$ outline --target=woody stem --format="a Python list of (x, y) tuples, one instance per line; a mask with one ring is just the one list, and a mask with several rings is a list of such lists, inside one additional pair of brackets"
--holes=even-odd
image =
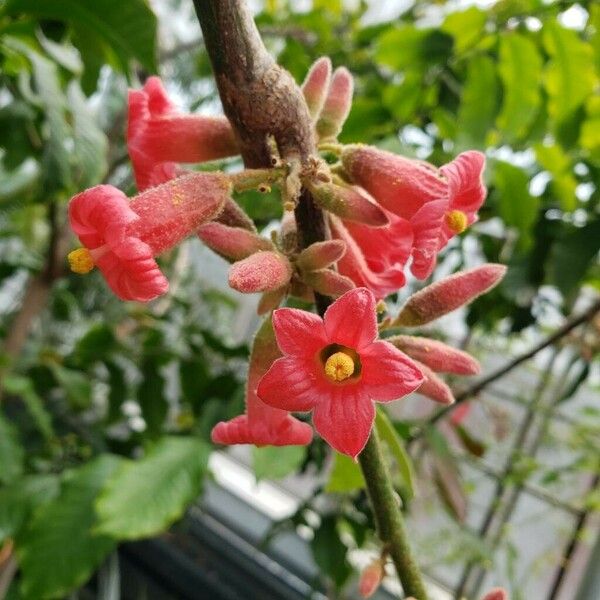
[[(259, 168), (270, 167), (272, 158), (269, 148), (269, 139), (273, 139), (284, 162), (290, 165), (304, 164), (313, 155), (317, 153), (311, 119), (301, 91), (288, 73), (276, 64), (265, 49), (245, 0), (193, 0), (225, 113), (229, 119), (238, 138), (246, 167)], [(405, 592), (419, 600), (426, 600), (426, 594), (419, 570), (411, 554), (407, 535), (388, 471), (381, 450), (377, 434), (374, 429), (359, 459), (367, 486), (379, 534), (384, 546), (392, 557)], [(301, 188), (295, 211), (300, 248), (328, 239), (329, 233), (325, 217), (306, 188)], [(317, 309), (322, 316), (332, 299), (315, 293)]]

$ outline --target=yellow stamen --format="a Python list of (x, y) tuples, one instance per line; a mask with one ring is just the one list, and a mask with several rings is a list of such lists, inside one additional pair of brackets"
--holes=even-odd
[(448, 212), (445, 216), (445, 220), (447, 225), (453, 232), (458, 234), (463, 232), (467, 228), (468, 224), (468, 219), (467, 215), (463, 212), (459, 210), (453, 210)]
[(350, 377), (355, 372), (355, 364), (352, 358), (347, 354), (343, 352), (336, 352), (328, 358), (325, 364), (325, 374), (332, 380), (338, 382), (342, 381)]
[(72, 271), (78, 274), (85, 274), (90, 272), (95, 266), (94, 260), (88, 249), (82, 247), (72, 251), (66, 256)]

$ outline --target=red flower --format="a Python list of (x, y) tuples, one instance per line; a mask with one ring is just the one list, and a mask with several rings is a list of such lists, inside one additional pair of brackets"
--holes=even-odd
[(202, 224), (217, 216), (229, 195), (230, 183), (225, 176), (215, 173), (195, 173), (151, 189), (137, 196), (130, 201), (121, 191), (111, 185), (100, 185), (76, 195), (69, 204), (69, 218), (72, 229), (78, 236), (84, 247), (70, 253), (68, 258), (74, 272), (87, 273), (97, 264), (113, 291), (122, 300), (148, 301), (168, 291), (168, 281), (161, 272), (154, 257), (171, 248), (193, 232)]
[(156, 77), (149, 77), (142, 90), (129, 90), (129, 101), (127, 140), (128, 150), (132, 163), (139, 192), (169, 180), (177, 175), (176, 163), (194, 163), (212, 160), (237, 154), (239, 150), (230, 124), (225, 117), (213, 117), (179, 113), (169, 99), (160, 79)]
[(371, 290), (377, 299), (382, 299), (391, 293), (396, 292), (407, 283), (403, 268), (410, 255), (413, 239), (413, 235), (409, 222), (391, 213), (387, 213), (390, 221), (388, 225), (376, 228), (350, 221), (343, 221), (332, 215), (330, 221), (332, 236), (345, 242), (346, 252), (337, 264), (340, 273), (348, 277), (358, 286), (363, 286)]
[(430, 275), (435, 266), (437, 254), (448, 242), (450, 238), (463, 231), (477, 219), (477, 212), (485, 199), (486, 189), (481, 179), (486, 157), (482, 153), (471, 151), (462, 153), (455, 160), (439, 169), (428, 163), (410, 159), (369, 146), (353, 145), (345, 148), (342, 154), (342, 161), (346, 170), (353, 180), (367, 190), (385, 209), (411, 222), (414, 237), (411, 270), (415, 276), (423, 279)]
[(360, 453), (370, 434), (375, 414), (374, 401), (388, 402), (409, 394), (421, 385), (423, 378), (421, 372), (407, 356), (387, 342), (377, 340), (377, 326), (374, 295), (366, 288), (358, 288), (344, 294), (328, 308), (323, 319), (313, 314), (301, 310), (285, 308), (276, 310), (273, 315), (273, 323), (278, 345), (284, 356), (276, 360), (258, 384), (257, 396), (271, 406), (289, 411), (313, 411), (313, 422), (316, 429), (327, 442), (337, 450), (354, 458)]
[(227, 445), (240, 444), (253, 444), (259, 446), (272, 445), (276, 446), (303, 445), (310, 443), (313, 433), (309, 425), (298, 420), (285, 411), (264, 404), (257, 396), (256, 389), (261, 378), (275, 360), (281, 356), (274, 338), (273, 326), (268, 318), (260, 328), (254, 340), (250, 361), (248, 379), (246, 389), (246, 414), (237, 416), (229, 421), (219, 423), (212, 429), (211, 438), (214, 443)]

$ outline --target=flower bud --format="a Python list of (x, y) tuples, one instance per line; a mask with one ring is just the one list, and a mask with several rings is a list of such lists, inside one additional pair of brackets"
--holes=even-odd
[(369, 598), (377, 591), (385, 575), (384, 564), (381, 558), (378, 558), (367, 566), (361, 573), (359, 581), (359, 592), (363, 598)]
[(428, 338), (403, 335), (399, 335), (385, 339), (413, 358), (425, 364), (434, 371), (439, 372), (453, 373), (461, 375), (477, 375), (480, 371), (480, 366), (477, 360), (467, 353), (449, 346), (439, 341)]
[(233, 264), (229, 271), (229, 286), (242, 293), (252, 293), (276, 290), (287, 285), (290, 280), (292, 273), (291, 265), (286, 257), (274, 251), (261, 251)]
[(344, 67), (340, 67), (334, 71), (328, 94), (320, 114), (316, 127), (318, 136), (321, 141), (328, 140), (335, 140), (341, 131), (350, 111), (352, 101), (353, 89), (353, 78), (349, 71)]
[(302, 277), (303, 281), (317, 292), (324, 295), (334, 297), (338, 297), (355, 287), (354, 283), (350, 278), (340, 274), (330, 269), (322, 269), (324, 270), (312, 271), (303, 273)]
[(331, 60), (327, 57), (322, 57), (313, 63), (306, 77), (302, 86), (302, 91), (309, 110), (310, 115), (313, 120), (317, 119), (325, 101), (329, 87), (331, 76)]
[(346, 244), (341, 240), (327, 240), (329, 241), (318, 242), (311, 245), (300, 253), (297, 259), (297, 265), (303, 271), (314, 271), (327, 268), (338, 261), (344, 254), (346, 250)]
[(452, 392), (448, 385), (427, 366), (419, 361), (413, 359), (421, 371), (424, 377), (424, 382), (416, 391), (420, 394), (429, 398), (434, 401), (445, 405), (449, 405), (454, 404), (455, 400)]
[(272, 311), (279, 307), (285, 297), (287, 289), (287, 286), (276, 290), (264, 292), (262, 295), (257, 308), (257, 314), (262, 315)]
[(271, 250), (273, 246), (270, 240), (261, 237), (257, 234), (245, 229), (237, 227), (230, 227), (218, 222), (211, 222), (199, 228), (197, 233), (199, 238), (212, 250), (223, 257), (228, 260), (237, 261), (241, 260), (261, 250)]
[(507, 591), (502, 588), (497, 587), (493, 589), (486, 593), (482, 600), (510, 600)]
[(332, 183), (309, 183), (308, 186), (316, 202), (323, 208), (345, 220), (352, 221), (368, 225), (372, 227), (383, 227), (389, 223), (389, 219), (381, 208), (373, 201), (354, 187)]
[(504, 265), (489, 263), (478, 267), (452, 275), (421, 290), (409, 298), (392, 324), (392, 326), (414, 327), (426, 324), (469, 303), (498, 284), (504, 276), (506, 269)]

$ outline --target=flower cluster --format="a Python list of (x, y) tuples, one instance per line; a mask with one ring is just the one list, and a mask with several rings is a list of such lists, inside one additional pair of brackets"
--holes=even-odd
[[(472, 357), (435, 340), (404, 334), (377, 339), (389, 327), (416, 327), (462, 305), (497, 283), (504, 273), (500, 266), (486, 266), (433, 285), (409, 299), (397, 317), (377, 323), (376, 303), (405, 286), (407, 268), (418, 279), (431, 275), (438, 255), (450, 239), (474, 223), (486, 193), (482, 180), (484, 155), (467, 151), (440, 168), (365, 145), (338, 145), (337, 138), (351, 109), (353, 78), (344, 67), (332, 71), (330, 59), (322, 58), (313, 65), (302, 86), (319, 151), (338, 159), (330, 166), (317, 152), (300, 166), (273, 156), (273, 168), (231, 174), (188, 170), (181, 166), (238, 155), (240, 146), (227, 118), (184, 114), (175, 108), (158, 77), (149, 77), (142, 89), (129, 91), (127, 143), (139, 194), (130, 199), (111, 185), (101, 185), (74, 196), (69, 207), (70, 225), (84, 246), (68, 254), (73, 271), (84, 274), (97, 265), (114, 293), (123, 300), (148, 301), (167, 291), (169, 283), (154, 259), (192, 234), (230, 263), (229, 286), (242, 293), (263, 293), (258, 312), (269, 313), (253, 343), (246, 395), (246, 413), (213, 428), (213, 441), (223, 444), (250, 443), (261, 445), (308, 444), (312, 438), (311, 426), (291, 416), (290, 412), (311, 412), (315, 429), (331, 446), (355, 459), (369, 437), (375, 413), (375, 402), (390, 402), (415, 391), (445, 405), (453, 402), (452, 392), (437, 373), (476, 374), (479, 367)], [(268, 239), (261, 236), (250, 219), (235, 201), (232, 193), (254, 188), (266, 190), (273, 183), (281, 185), (284, 209), (280, 233)], [(301, 184), (325, 212), (332, 238), (301, 249), (292, 210)], [(310, 312), (287, 308), (276, 309), (289, 294), (311, 301), (316, 293), (337, 298), (322, 318)]]

